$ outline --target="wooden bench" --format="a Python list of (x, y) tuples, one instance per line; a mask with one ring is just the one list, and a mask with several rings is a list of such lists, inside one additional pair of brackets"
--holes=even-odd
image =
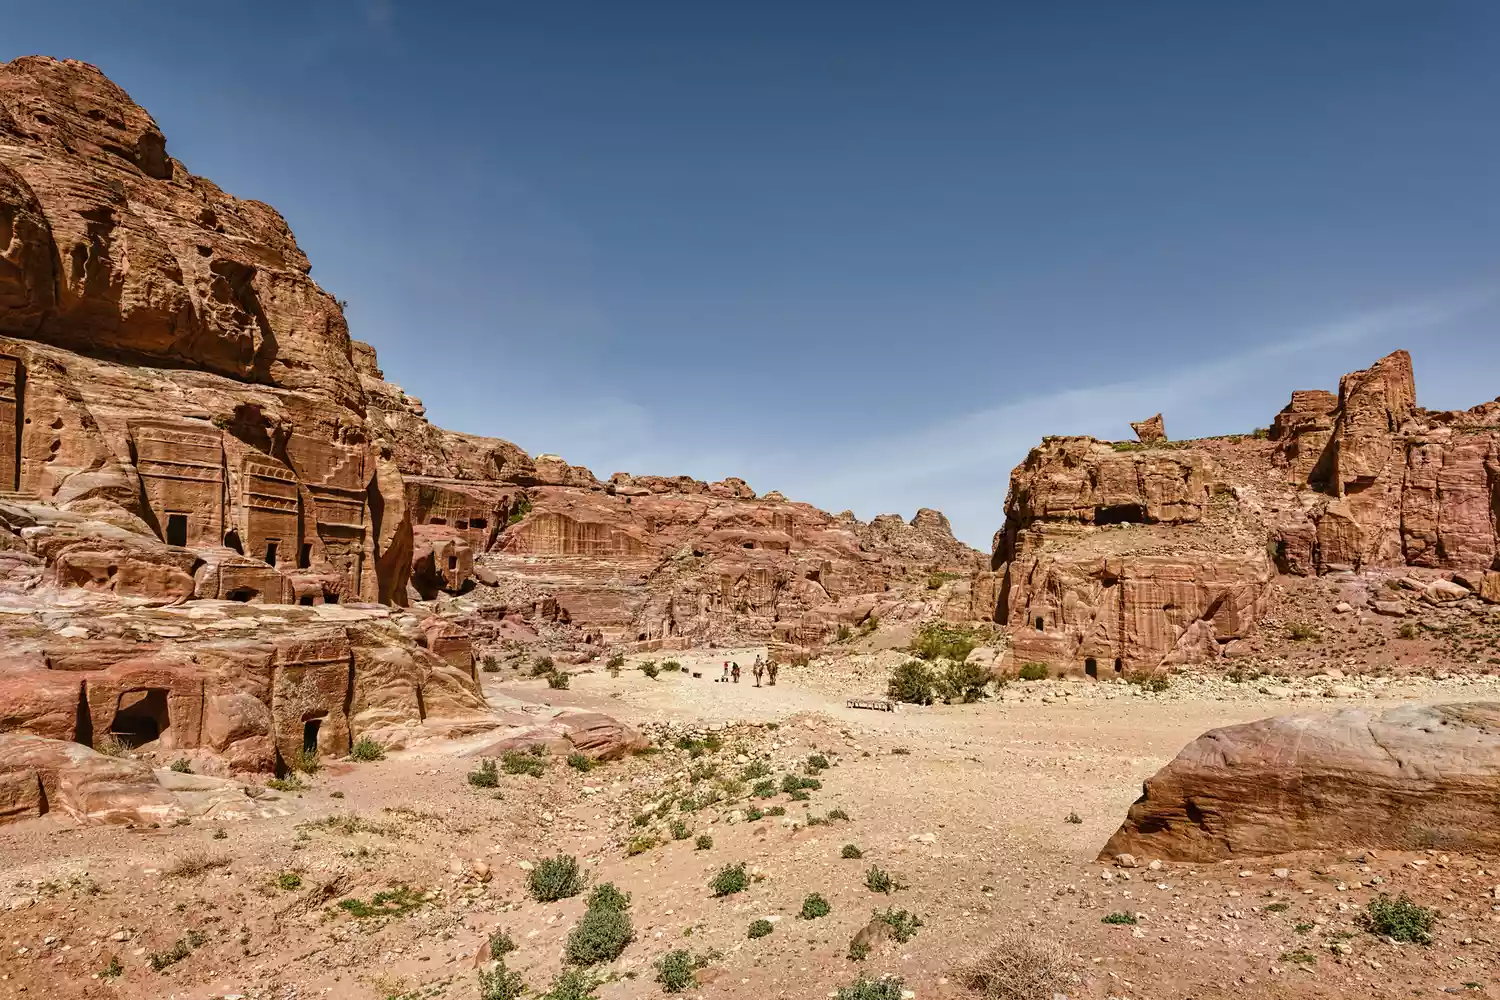
[(846, 705), (851, 708), (893, 712), (897, 709), (894, 701), (888, 699), (866, 698), (849, 698)]

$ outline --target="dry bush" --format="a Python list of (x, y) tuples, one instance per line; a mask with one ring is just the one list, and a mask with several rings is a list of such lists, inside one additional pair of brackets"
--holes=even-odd
[(215, 868), (230, 866), (231, 858), (225, 854), (212, 854), (201, 852), (191, 852), (178, 858), (162, 871), (163, 876), (169, 878), (198, 878)]
[(1008, 932), (1001, 935), (988, 951), (957, 971), (955, 977), (961, 985), (983, 1000), (1051, 1000), (1054, 994), (1064, 992), (1071, 979), (1071, 968), (1065, 951), (1058, 945), (1037, 935), (1021, 932)]

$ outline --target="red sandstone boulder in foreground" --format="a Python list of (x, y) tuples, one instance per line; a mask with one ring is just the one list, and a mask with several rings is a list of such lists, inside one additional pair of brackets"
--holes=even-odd
[(1167, 861), (1198, 862), (1308, 850), (1437, 848), (1475, 852), (1500, 851), (1500, 826), (1495, 823), (1495, 802), (1500, 799), (1500, 702), (1473, 702), (1433, 706), (1405, 705), (1378, 713), (1355, 709), (1330, 715), (1282, 716), (1210, 731), (1187, 746), (1173, 761), (1145, 782), (1143, 793), (1101, 853), (1101, 861), (1123, 853)]

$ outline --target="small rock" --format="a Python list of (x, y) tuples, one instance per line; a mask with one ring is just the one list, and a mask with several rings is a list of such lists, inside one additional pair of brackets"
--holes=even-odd
[(1136, 859), (1132, 854), (1126, 853), (1122, 853), (1115, 856), (1114, 861), (1116, 866), (1122, 868), (1135, 868), (1139, 866)]

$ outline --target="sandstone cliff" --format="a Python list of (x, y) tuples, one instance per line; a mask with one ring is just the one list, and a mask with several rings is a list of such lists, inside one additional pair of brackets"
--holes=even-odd
[(1088, 438), (1048, 438), (1012, 473), (1004, 526), (997, 535), (991, 568), (1001, 579), (995, 617), (1011, 626), (1017, 662), (1044, 661), (1063, 673), (1135, 675), (1179, 663), (1212, 663), (1255, 628), (1277, 573), (1303, 575), (1415, 566), (1440, 570), (1483, 596), (1500, 592), (1500, 400), (1465, 411), (1427, 411), (1418, 406), (1410, 356), (1402, 350), (1342, 379), (1338, 395), (1319, 390), (1297, 391), (1268, 429), (1248, 435), (1177, 443), (1151, 432), (1136, 442), (1101, 442)]

